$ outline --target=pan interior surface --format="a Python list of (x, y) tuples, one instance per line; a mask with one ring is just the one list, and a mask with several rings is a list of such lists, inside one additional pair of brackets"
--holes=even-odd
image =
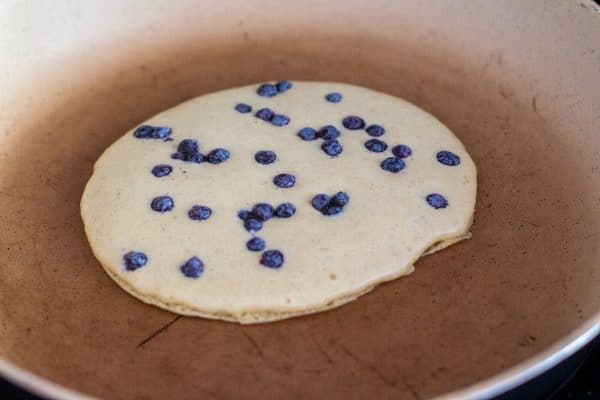
[[(75, 4), (64, 1), (32, 5), (3, 4), (0, 16), (8, 33), (0, 48), (0, 165), (0, 358), (73, 390), (103, 398), (319, 398), (324, 392), (333, 398), (429, 398), (473, 385), (542, 352), (584, 324), (598, 319), (600, 307), (599, 236), (600, 160), (600, 56), (598, 15), (588, 3), (544, 1), (529, 5), (518, 2), (479, 5), (466, 1), (443, 1), (434, 7), (416, 2), (306, 2), (291, 11), (271, 1), (239, 2), (180, 1), (175, 4), (136, 1)], [(122, 292), (96, 262), (84, 236), (78, 203), (97, 156), (123, 132), (160, 111), (200, 94), (249, 83), (285, 79), (349, 82), (402, 97), (438, 117), (462, 140), (478, 167), (478, 196), (472, 239), (420, 260), (411, 276), (384, 285), (350, 305), (325, 313), (265, 325), (247, 326), (177, 316), (141, 303)]]

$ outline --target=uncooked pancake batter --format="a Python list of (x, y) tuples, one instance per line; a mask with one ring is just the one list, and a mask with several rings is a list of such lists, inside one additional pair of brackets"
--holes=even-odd
[(95, 255), (110, 276), (129, 293), (146, 302), (180, 313), (249, 323), (270, 321), (319, 311), (341, 305), (372, 289), (375, 285), (411, 273), (416, 259), (467, 237), (474, 210), (476, 193), (476, 167), (460, 141), (436, 118), (404, 100), (348, 84), (282, 81), (227, 90), (195, 98), (157, 115), (128, 132), (105, 151), (96, 164), (81, 201), (82, 215), (88, 239)]

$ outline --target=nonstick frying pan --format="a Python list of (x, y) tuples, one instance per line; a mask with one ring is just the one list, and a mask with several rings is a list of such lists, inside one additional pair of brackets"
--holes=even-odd
[[(423, 1), (145, 1), (58, 1), (4, 2), (0, 5), (0, 358), (0, 374), (32, 390), (56, 398), (195, 398), (242, 399), (320, 398), (367, 399), (480, 398), (503, 392), (560, 361), (591, 339), (600, 329), (600, 14), (591, 0), (478, 2), (463, 0)], [(97, 156), (122, 133), (157, 112), (197, 95), (234, 86), (282, 78), (349, 82), (403, 97), (435, 115), (459, 136), (478, 165), (478, 200), (471, 239), (419, 261), (411, 276), (388, 283), (352, 303), (329, 312), (262, 325), (249, 326), (178, 316), (145, 304), (126, 294), (104, 273), (87, 244), (79, 214), (79, 199)]]

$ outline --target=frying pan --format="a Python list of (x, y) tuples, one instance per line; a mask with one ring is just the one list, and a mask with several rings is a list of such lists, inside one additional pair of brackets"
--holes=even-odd
[[(281, 2), (277, 1), (64, 1), (4, 2), (0, 5), (0, 339), (0, 374), (39, 393), (56, 398), (198, 398), (241, 399), (322, 398), (365, 399), (479, 398), (501, 393), (557, 363), (591, 339), (600, 329), (600, 12), (592, 1), (336, 1)], [(351, 82), (402, 97), (434, 114), (460, 137), (479, 167), (479, 191), (472, 239), (420, 260), (413, 275), (384, 285), (350, 304), (325, 313), (268, 324), (249, 326), (178, 316), (143, 303), (124, 293), (103, 271), (90, 252), (79, 215), (79, 199), (97, 156), (122, 133), (154, 114), (194, 96), (229, 87), (281, 78)]]

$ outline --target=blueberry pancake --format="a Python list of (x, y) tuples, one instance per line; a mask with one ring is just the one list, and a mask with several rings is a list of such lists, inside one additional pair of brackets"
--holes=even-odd
[(468, 237), (476, 199), (476, 167), (460, 141), (436, 118), (402, 99), (348, 84), (280, 81), (231, 89), (195, 98), (153, 117), (129, 131), (106, 150), (96, 163), (80, 204), (89, 244), (105, 270), (122, 288), (143, 301), (182, 314), (249, 323), (266, 322), (329, 309), (351, 301), (381, 283), (412, 273), (416, 259)]

